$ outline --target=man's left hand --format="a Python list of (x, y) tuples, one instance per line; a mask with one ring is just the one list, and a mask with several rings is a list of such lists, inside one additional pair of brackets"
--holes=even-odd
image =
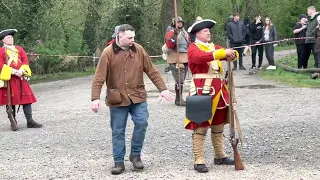
[(24, 74), (22, 70), (17, 70), (15, 73), (16, 76), (20, 77)]
[(163, 92), (162, 90), (160, 94), (161, 96), (162, 97), (163, 97), (168, 101), (170, 102), (174, 100), (174, 96), (173, 93), (172, 93), (168, 90), (163, 90)]

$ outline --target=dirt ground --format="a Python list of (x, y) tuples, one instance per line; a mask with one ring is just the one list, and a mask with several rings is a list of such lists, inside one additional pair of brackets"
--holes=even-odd
[[(176, 180), (211, 179), (250, 179), (255, 180), (264, 179), (288, 179), (293, 180), (320, 179), (319, 155), (320, 145), (320, 121), (319, 100), (320, 89), (302, 88), (289, 87), (275, 82), (263, 80), (256, 76), (249, 75), (249, 70), (243, 71), (237, 70), (235, 74), (236, 92), (238, 104), (238, 112), (244, 138), (244, 144), (240, 151), (245, 167), (244, 171), (235, 171), (233, 166), (217, 166), (213, 164), (213, 152), (209, 137), (207, 135), (205, 157), (210, 172), (203, 174), (198, 174), (193, 169), (193, 159), (191, 135), (192, 132), (183, 128), (183, 120), (186, 108), (176, 106), (172, 103), (159, 99), (154, 85), (146, 78), (146, 86), (148, 90), (148, 100), (150, 116), (148, 129), (142, 156), (146, 169), (142, 172), (132, 171), (132, 166), (126, 154), (126, 171), (117, 177), (110, 174), (110, 169), (113, 164), (111, 144), (111, 130), (109, 124), (109, 110), (104, 104), (99, 113), (93, 113), (90, 108), (91, 84), (92, 76), (33, 85), (32, 87), (38, 100), (33, 106), (34, 119), (44, 124), (44, 129), (27, 129), (22, 110), (17, 115), (20, 130), (16, 132), (11, 131), (4, 107), (1, 108), (0, 137), (0, 180), (19, 179), (109, 179), (143, 179), (172, 179)], [(129, 117), (128, 125), (126, 134), (127, 152), (130, 152), (130, 141), (133, 128), (133, 124)], [(225, 126), (225, 148), (227, 153), (232, 155), (231, 147), (228, 140), (229, 126)], [(172, 93), (174, 85), (171, 74), (167, 75), (162, 74)], [(249, 57), (244, 57), (245, 68), (249, 69), (251, 61)], [(276, 52), (276, 58), (287, 55), (289, 51)], [(165, 66), (157, 66), (162, 73)], [(100, 99), (105, 100), (104, 89)]]

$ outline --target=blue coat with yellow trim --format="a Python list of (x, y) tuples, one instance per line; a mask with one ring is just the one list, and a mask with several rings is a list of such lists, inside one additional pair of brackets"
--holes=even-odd
[[(14, 46), (13, 50), (6, 49), (3, 47), (0, 48), (0, 80), (6, 81), (10, 81), (11, 95), (11, 105), (30, 104), (36, 102), (36, 99), (27, 81), (23, 76), (20, 78), (16, 76), (11, 74), (13, 69), (17, 70), (22, 69), (25, 71), (24, 76), (31, 76), (31, 71), (29, 67), (29, 63), (28, 58), (25, 52), (22, 47), (18, 46)], [(0, 105), (8, 105), (7, 88), (0, 88)], [(6, 65), (6, 56), (6, 52), (9, 60), (12, 56), (10, 65)]]
[[(212, 43), (208, 44), (196, 42), (189, 45), (188, 51), (188, 65), (192, 74), (199, 74), (208, 73), (210, 67), (216, 69), (216, 73), (224, 74), (223, 66), (220, 60), (226, 60), (226, 53), (223, 48)], [(200, 127), (204, 127), (212, 125), (216, 125), (229, 122), (227, 120), (227, 115), (229, 103), (228, 90), (225, 79), (214, 78), (211, 83), (212, 89), (209, 94), (212, 95), (213, 107), (213, 117), (207, 121), (201, 124)], [(194, 83), (197, 89), (197, 94), (200, 95), (202, 94), (202, 89), (205, 83), (205, 79), (193, 79)], [(193, 130), (199, 126), (186, 118), (184, 125), (186, 129), (190, 129)]]

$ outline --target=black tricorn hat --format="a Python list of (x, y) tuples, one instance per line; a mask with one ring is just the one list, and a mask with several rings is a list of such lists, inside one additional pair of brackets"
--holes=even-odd
[(15, 29), (7, 29), (0, 32), (0, 40), (2, 40), (5, 36), (10, 35), (14, 36), (13, 35), (18, 31)]
[(196, 33), (201, 30), (205, 28), (209, 28), (209, 29), (213, 28), (216, 23), (214, 20), (208, 19), (203, 19), (205, 20), (198, 21), (193, 24), (193, 25), (188, 28), (188, 32), (193, 34)]

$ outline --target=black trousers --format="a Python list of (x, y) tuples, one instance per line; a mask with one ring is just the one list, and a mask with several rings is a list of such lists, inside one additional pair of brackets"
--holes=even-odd
[[(306, 44), (306, 49), (305, 54), (307, 59), (307, 63), (308, 62), (311, 52), (313, 53), (315, 62), (314, 67), (318, 68), (319, 66), (318, 53), (315, 52), (315, 43), (310, 43)], [(307, 64), (308, 66), (308, 63)]]
[(296, 44), (297, 53), (298, 61), (298, 65), (297, 63), (298, 69), (301, 69), (303, 66), (303, 68), (307, 68), (308, 64), (308, 57), (306, 55), (306, 48), (307, 44)]
[(274, 47), (273, 45), (275, 44), (269, 43), (271, 44), (266, 44), (264, 45), (266, 57), (268, 61), (269, 65), (273, 66), (275, 65), (274, 60)]
[[(235, 50), (238, 52), (239, 56), (239, 61), (238, 59), (239, 63), (239, 67), (243, 67), (243, 62), (242, 58), (243, 54), (242, 56), (243, 52), (243, 48), (236, 48)], [(243, 46), (243, 43), (230, 43), (230, 46), (231, 48), (236, 47)], [(234, 64), (234, 68), (237, 68), (237, 61), (234, 61), (233, 64)]]
[[(258, 49), (259, 63), (258, 67), (261, 67), (263, 58), (263, 45), (258, 45), (256, 46), (251, 46), (252, 54), (252, 67), (255, 67), (256, 65), (256, 57), (257, 51)], [(257, 41), (252, 41), (252, 45), (254, 45), (256, 42)]]

